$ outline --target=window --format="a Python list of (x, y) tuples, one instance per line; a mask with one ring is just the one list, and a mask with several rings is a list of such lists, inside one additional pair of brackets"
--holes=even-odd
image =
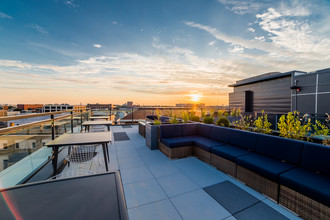
[(19, 147), (19, 143), (16, 143), (15, 146), (17, 150)]
[(7, 143), (4, 143), (3, 145), (3, 149), (6, 149), (4, 150), (8, 149)]
[(36, 148), (36, 143), (34, 141), (32, 144), (32, 148)]
[(42, 145), (45, 146), (45, 142), (42, 142)]

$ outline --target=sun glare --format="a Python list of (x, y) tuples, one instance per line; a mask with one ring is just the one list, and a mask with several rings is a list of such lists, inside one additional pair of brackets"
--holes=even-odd
[(190, 101), (197, 102), (200, 100), (201, 96), (200, 94), (192, 94), (190, 95), (191, 97)]

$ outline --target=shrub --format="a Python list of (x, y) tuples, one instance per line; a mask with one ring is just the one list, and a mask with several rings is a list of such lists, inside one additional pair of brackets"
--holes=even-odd
[(241, 116), (241, 112), (240, 108), (237, 109), (233, 108), (230, 113), (230, 115), (234, 117), (238, 117)]
[(227, 113), (226, 110), (218, 110), (218, 117), (225, 117), (225, 119), (228, 115), (228, 111)]
[(198, 116), (192, 115), (190, 118), (191, 121), (200, 122), (200, 117)]
[(161, 125), (161, 121), (157, 119), (153, 121), (153, 125)]
[(189, 119), (189, 113), (187, 112), (182, 112), (182, 114), (181, 115), (184, 123), (188, 123)]
[(278, 127), (280, 132), (280, 136), (293, 139), (300, 140), (304, 140), (304, 139), (310, 130), (311, 132), (311, 123), (309, 118), (307, 122), (305, 125), (302, 125), (300, 120), (299, 119), (299, 112), (295, 111), (294, 112), (290, 112), (286, 115), (282, 115), (279, 120)]
[(255, 120), (254, 122), (255, 128), (253, 129), (257, 132), (267, 134), (271, 133), (271, 131), (270, 126), (272, 125), (268, 120), (268, 115), (263, 113), (265, 112), (263, 111), (262, 110), (262, 115)]
[(323, 125), (320, 121), (316, 120), (315, 122), (316, 123), (312, 125), (314, 129), (314, 133), (310, 136), (314, 137), (317, 136), (323, 138), (323, 144), (328, 145), (330, 145), (330, 139), (328, 137), (329, 132), (329, 128), (324, 124)]
[(222, 117), (218, 119), (216, 123), (218, 126), (229, 127), (230, 125), (230, 123), (228, 119), (224, 117)]
[(173, 116), (169, 119), (169, 123), (172, 124), (177, 124), (178, 123), (177, 116), (175, 115)]
[(214, 122), (214, 121), (213, 117), (211, 117), (207, 116), (203, 118), (203, 123), (208, 124), (213, 124)]
[(244, 130), (251, 130), (251, 126), (253, 125), (253, 120), (251, 115), (249, 116), (247, 116), (241, 117), (241, 119), (237, 121), (233, 122), (233, 125), (238, 128)]

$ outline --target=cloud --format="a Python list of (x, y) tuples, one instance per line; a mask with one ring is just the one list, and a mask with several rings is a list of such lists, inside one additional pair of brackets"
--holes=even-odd
[(101, 48), (103, 46), (99, 44), (93, 44), (93, 46), (97, 48)]
[(235, 13), (241, 15), (243, 15), (247, 13), (255, 13), (259, 11), (264, 6), (262, 3), (251, 0), (247, 0), (243, 1), (239, 0), (217, 0), (221, 3), (226, 6), (227, 9), (234, 12)]
[(43, 34), (48, 34), (48, 31), (44, 28), (36, 24), (31, 24), (27, 26), (37, 31), (38, 32), (42, 33)]
[(244, 48), (238, 45), (233, 45), (232, 47), (228, 49), (228, 52), (233, 53), (238, 53), (239, 54), (244, 52)]
[(0, 18), (4, 18), (11, 19), (13, 18), (7, 14), (6, 14), (2, 12), (0, 12)]
[(76, 1), (74, 0), (70, 0), (66, 1), (63, 3), (69, 7), (76, 8), (80, 6), (74, 2)]
[(255, 29), (251, 28), (248, 28), (247, 30), (253, 33), (254, 31), (255, 33)]
[(212, 41), (207, 44), (210, 46), (211, 46), (215, 45), (216, 41)]
[(119, 23), (116, 21), (112, 21), (112, 24), (117, 25)]

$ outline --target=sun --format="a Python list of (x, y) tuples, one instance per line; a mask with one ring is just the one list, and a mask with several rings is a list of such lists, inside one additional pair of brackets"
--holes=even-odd
[(200, 100), (201, 97), (203, 97), (199, 94), (190, 94), (191, 98), (190, 101), (195, 102), (201, 101)]

